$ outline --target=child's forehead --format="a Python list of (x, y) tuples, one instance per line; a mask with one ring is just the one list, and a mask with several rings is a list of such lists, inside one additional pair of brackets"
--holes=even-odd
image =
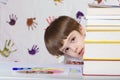
[(72, 35), (73, 31), (76, 31), (74, 30), (72, 31), (68, 34), (68, 35), (63, 37), (62, 40), (63, 41), (70, 38), (73, 34)]
[(74, 30), (72, 31), (71, 31), (67, 37), (68, 40), (71, 36), (76, 35), (77, 32), (78, 34), (78, 31)]
[(72, 30), (74, 31), (70, 32), (68, 36), (65, 37), (67, 38), (63, 38), (62, 41), (63, 44), (71, 39), (72, 36), (77, 35), (74, 33), (78, 31)]

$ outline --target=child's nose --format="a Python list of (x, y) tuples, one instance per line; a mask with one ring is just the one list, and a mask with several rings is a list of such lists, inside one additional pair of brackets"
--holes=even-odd
[(71, 50), (75, 52), (76, 53), (78, 49), (77, 47), (71, 46)]

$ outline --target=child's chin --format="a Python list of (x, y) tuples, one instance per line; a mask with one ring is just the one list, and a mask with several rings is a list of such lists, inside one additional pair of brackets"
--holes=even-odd
[(82, 53), (77, 56), (75, 57), (78, 58), (83, 57), (83, 54), (85, 53)]
[(80, 55), (79, 55), (74, 58), (80, 58), (82, 56)]

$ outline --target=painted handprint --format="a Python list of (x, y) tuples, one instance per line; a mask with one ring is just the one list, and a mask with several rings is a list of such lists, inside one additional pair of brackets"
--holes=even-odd
[(0, 0), (0, 3), (6, 5), (8, 1), (9, 0)]
[(49, 24), (56, 18), (53, 16), (48, 16), (50, 17), (46, 18), (47, 23)]
[[(49, 26), (51, 23), (51, 22), (55, 20), (55, 17), (53, 16), (48, 16), (50, 17), (46, 18), (46, 20)], [(45, 29), (46, 31), (46, 28)]]
[(38, 25), (36, 22), (33, 21), (37, 18), (27, 18), (27, 22), (26, 23), (28, 27), (28, 29), (29, 31), (31, 27), (32, 31), (34, 27), (35, 29), (37, 24)]
[(80, 20), (79, 21), (80, 24), (82, 20), (86, 20), (86, 18), (83, 12), (79, 11), (76, 13), (76, 19)]
[(39, 52), (39, 49), (37, 45), (33, 45), (30, 51), (28, 48), (28, 52), (30, 55), (34, 55)]
[(56, 3), (54, 4), (57, 5), (57, 3), (62, 3), (63, 0), (52, 0)]
[(10, 54), (18, 50), (16, 49), (12, 50), (13, 45), (14, 47), (14, 42), (13, 44), (11, 40), (6, 40), (5, 45), (2, 51), (0, 48), (0, 54), (5, 57), (9, 57)]
[(16, 24), (17, 19), (16, 15), (12, 14), (13, 15), (9, 15), (9, 17), (10, 21), (7, 21), (8, 24), (12, 26)]

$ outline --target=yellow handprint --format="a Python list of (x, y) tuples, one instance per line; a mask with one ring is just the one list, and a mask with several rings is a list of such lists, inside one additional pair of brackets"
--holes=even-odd
[(14, 42), (13, 44), (11, 40), (6, 40), (5, 45), (2, 51), (0, 48), (0, 52), (2, 56), (7, 57), (11, 54), (10, 53), (17, 51), (17, 49), (13, 50), (12, 49), (13, 45), (14, 47)]
[(57, 5), (57, 3), (62, 3), (64, 1), (62, 0), (52, 0), (56, 3), (54, 4)]

